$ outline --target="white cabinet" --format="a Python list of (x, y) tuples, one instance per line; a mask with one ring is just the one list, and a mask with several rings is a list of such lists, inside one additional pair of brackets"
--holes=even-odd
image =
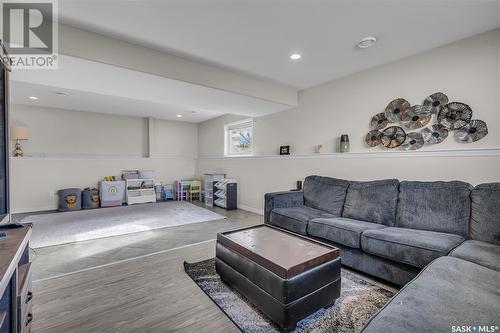
[(154, 186), (154, 179), (127, 179), (126, 182), (126, 201), (128, 205), (141, 203), (156, 202), (156, 194)]

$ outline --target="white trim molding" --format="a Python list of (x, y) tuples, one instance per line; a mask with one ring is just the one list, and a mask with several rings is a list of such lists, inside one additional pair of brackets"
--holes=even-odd
[(44, 160), (42, 159), (51, 160), (124, 160), (147, 159), (183, 159), (194, 160), (197, 158), (194, 156), (188, 156), (169, 154), (156, 154), (150, 157), (137, 154), (82, 154), (60, 153), (33, 153), (22, 157), (10, 157), (11, 160)]
[(201, 160), (228, 160), (251, 159), (258, 159), (271, 160), (278, 159), (283, 160), (306, 159), (345, 159), (368, 158), (397, 158), (402, 157), (407, 158), (430, 157), (470, 157), (483, 156), (500, 157), (500, 148), (485, 148), (483, 149), (430, 150), (412, 151), (389, 151), (367, 152), (332, 153), (322, 154), (306, 154), (284, 155), (265, 155), (243, 156), (201, 156), (196, 159)]
[(239, 205), (238, 208), (239, 209), (250, 212), (255, 213), (260, 215), (264, 215), (264, 210), (244, 205)]

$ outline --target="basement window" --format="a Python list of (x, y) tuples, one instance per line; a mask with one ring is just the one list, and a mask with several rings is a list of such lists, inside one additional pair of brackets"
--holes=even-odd
[(224, 125), (225, 156), (249, 156), (253, 155), (253, 118), (244, 120)]

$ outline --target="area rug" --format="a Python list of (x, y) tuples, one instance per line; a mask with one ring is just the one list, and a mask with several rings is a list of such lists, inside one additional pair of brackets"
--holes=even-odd
[[(341, 296), (332, 307), (320, 310), (299, 322), (294, 332), (307, 333), (359, 332), (363, 327), (365, 322), (383, 306), (394, 295), (395, 290), (389, 287), (385, 288), (381, 285), (376, 285), (364, 279), (360, 275), (342, 268), (341, 277)], [(248, 333), (279, 332), (278, 327), (274, 324), (242, 295), (221, 280), (215, 269), (215, 259), (211, 259), (195, 263), (184, 263), (185, 271), (193, 280), (232, 321), (243, 332)]]
[(37, 248), (120, 235), (188, 224), (221, 219), (226, 217), (209, 210), (184, 201), (176, 201), (172, 202), (161, 202), (157, 203), (86, 210), (27, 216), (20, 223), (33, 223), (33, 231), (30, 243), (31, 248)]

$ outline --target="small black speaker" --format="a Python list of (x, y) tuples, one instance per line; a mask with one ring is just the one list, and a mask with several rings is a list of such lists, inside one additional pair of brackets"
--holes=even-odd
[(302, 190), (302, 180), (301, 182), (300, 180), (296, 182), (296, 189), (298, 190)]

